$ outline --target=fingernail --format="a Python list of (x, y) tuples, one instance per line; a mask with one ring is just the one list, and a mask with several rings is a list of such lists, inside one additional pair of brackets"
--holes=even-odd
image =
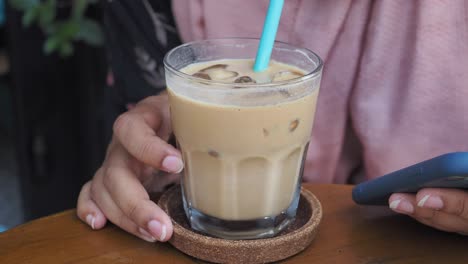
[(421, 207), (438, 210), (442, 209), (444, 205), (442, 200), (440, 197), (436, 196), (425, 195), (418, 203), (418, 206)]
[(407, 201), (399, 199), (400, 200), (396, 200), (390, 203), (390, 208), (398, 212), (409, 214), (413, 213), (414, 212), (414, 208), (412, 204)]
[(166, 237), (167, 232), (166, 227), (164, 224), (162, 227), (161, 238), (160, 236), (160, 241), (164, 241)]
[(168, 156), (163, 160), (162, 165), (163, 169), (169, 172), (178, 173), (179, 173), (183, 170), (184, 166), (184, 165), (182, 161), (179, 157), (173, 156)]
[(401, 201), (401, 199), (397, 199), (397, 200), (392, 201), (389, 206), (391, 209), (396, 209), (400, 203)]
[(88, 226), (89, 224), (94, 231), (95, 228), (95, 218), (92, 214), (88, 214), (86, 217), (86, 221), (88, 224)]
[(151, 242), (155, 242), (156, 240), (153, 236), (144, 229), (140, 227), (139, 230), (140, 235), (141, 233), (141, 238), (145, 240), (146, 241)]
[(148, 229), (151, 234), (155, 237), (160, 238), (157, 240), (161, 241), (164, 241), (166, 237), (167, 233), (166, 226), (161, 224), (160, 222), (155, 220), (151, 220), (148, 224)]
[(418, 204), (418, 207), (424, 207), (424, 205), (430, 196), (431, 195), (426, 195), (418, 202), (417, 206)]

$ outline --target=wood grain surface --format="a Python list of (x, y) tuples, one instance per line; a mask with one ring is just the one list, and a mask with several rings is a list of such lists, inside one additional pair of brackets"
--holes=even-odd
[[(313, 243), (303, 252), (280, 263), (365, 263), (370, 264), (385, 263), (468, 263), (468, 237), (438, 231), (420, 224), (408, 217), (395, 214), (385, 207), (368, 207), (355, 205), (351, 199), (352, 186), (338, 185), (314, 185), (308, 184), (304, 186), (313, 192), (322, 203), (324, 216), (317, 236)], [(132, 236), (111, 224), (99, 231), (93, 231), (76, 217), (74, 209), (27, 223), (0, 234), (0, 264), (31, 263), (189, 263), (204, 263), (181, 253), (167, 243), (149, 243)]]

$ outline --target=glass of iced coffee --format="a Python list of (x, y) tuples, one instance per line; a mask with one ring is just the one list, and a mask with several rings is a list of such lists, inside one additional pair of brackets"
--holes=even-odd
[(276, 42), (268, 69), (262, 72), (254, 72), (252, 68), (259, 40), (238, 38), (199, 41), (182, 45), (169, 52), (165, 58), (166, 74), (173, 130), (185, 164), (181, 182), (185, 212), (193, 229), (212, 236), (228, 239), (256, 239), (274, 236), (294, 220), (298, 205), (303, 167), (313, 124), (322, 70), (322, 61), (316, 54), (306, 49), (295, 47), (286, 43)]

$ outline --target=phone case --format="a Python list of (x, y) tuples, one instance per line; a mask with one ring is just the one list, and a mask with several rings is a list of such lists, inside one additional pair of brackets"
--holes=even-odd
[(435, 188), (457, 188), (468, 189), (468, 152), (455, 152), (442, 155), (402, 169), (372, 180), (359, 184), (353, 188), (352, 197), (356, 203), (366, 205), (388, 205), (388, 199), (392, 193), (400, 192), (405, 193), (414, 193), (421, 189), (430, 187)]

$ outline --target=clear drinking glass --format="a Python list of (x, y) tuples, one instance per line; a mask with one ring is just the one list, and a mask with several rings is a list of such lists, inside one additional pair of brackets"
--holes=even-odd
[(212, 236), (228, 239), (256, 239), (274, 236), (294, 220), (298, 205), (303, 167), (311, 134), (319, 89), (322, 69), (322, 61), (314, 52), (276, 41), (272, 56), (272, 60), (300, 68), (307, 73), (302, 77), (274, 83), (253, 84), (226, 83), (196, 78), (181, 71), (184, 67), (195, 63), (226, 59), (255, 59), (259, 39), (236, 39), (219, 39), (194, 42), (182, 45), (170, 51), (165, 58), (166, 75), (170, 104), (172, 125), (178, 146), (181, 151), (185, 165), (181, 182), (182, 188), (184, 209), (192, 228)]

